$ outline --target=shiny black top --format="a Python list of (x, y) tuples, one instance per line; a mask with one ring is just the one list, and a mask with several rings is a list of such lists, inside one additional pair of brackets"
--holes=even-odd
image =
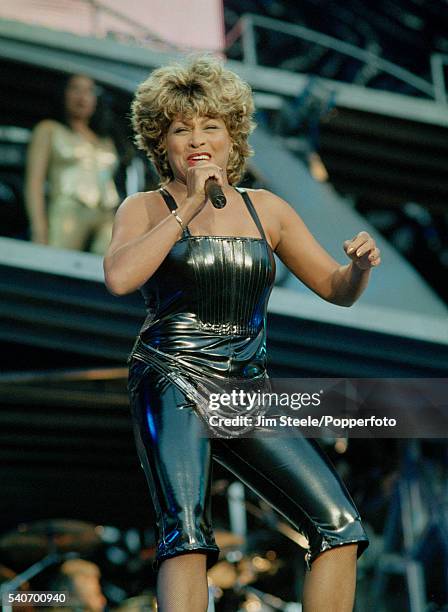
[[(152, 277), (140, 289), (146, 302), (147, 316), (140, 332), (140, 351), (137, 344), (131, 356), (145, 361), (144, 345), (157, 349), (174, 357), (189, 369), (211, 376), (228, 376), (248, 377), (257, 376), (264, 372), (266, 364), (265, 347), (267, 302), (275, 280), (275, 260), (258, 217), (247, 192), (239, 190), (260, 233), (260, 238), (225, 236), (192, 236), (187, 228), (181, 239), (177, 241)], [(177, 208), (174, 198), (165, 190), (160, 191), (170, 211)]]

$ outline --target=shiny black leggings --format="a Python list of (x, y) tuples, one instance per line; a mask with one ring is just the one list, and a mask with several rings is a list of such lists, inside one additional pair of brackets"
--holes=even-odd
[(178, 388), (143, 362), (131, 361), (128, 389), (137, 451), (148, 482), (156, 514), (157, 530), (157, 566), (162, 560), (193, 551), (202, 551), (207, 554), (207, 567), (213, 565), (218, 558), (219, 550), (214, 539), (210, 513), (211, 462), (213, 458), (224, 466), (289, 521), (293, 527), (307, 538), (309, 545), (306, 561), (308, 569), (318, 555), (328, 549), (348, 543), (358, 543), (358, 558), (367, 547), (369, 542), (354, 503), (333, 466), (316, 441), (305, 438), (296, 432), (280, 437), (255, 436), (248, 438), (208, 438), (203, 422)]

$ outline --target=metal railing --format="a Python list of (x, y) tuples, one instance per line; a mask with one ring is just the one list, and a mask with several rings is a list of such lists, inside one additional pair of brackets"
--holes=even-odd
[(112, 37), (122, 42), (135, 42), (141, 45), (164, 49), (171, 51), (180, 51), (178, 46), (166, 40), (155, 32), (151, 27), (135, 18), (124, 9), (116, 9), (107, 5), (105, 0), (27, 0), (26, 5), (27, 10), (23, 11), (22, 3), (18, 3), (13, 0), (1, 0), (0, 5), (0, 19), (16, 20), (20, 22), (43, 26), (52, 29), (60, 29), (83, 36), (90, 36), (96, 38)]
[(154, 32), (144, 25), (128, 16), (97, 0), (84, 0), (91, 10), (91, 19), (92, 35), (97, 36), (99, 32), (99, 21), (102, 14), (110, 16), (132, 28), (136, 39), (142, 39), (148, 42), (172, 49), (176, 50), (177, 46), (167, 41), (159, 36)]
[(431, 55), (431, 69), (433, 82), (427, 81), (404, 68), (380, 57), (371, 51), (356, 46), (333, 37), (310, 29), (304, 26), (290, 23), (263, 16), (248, 13), (243, 15), (228, 33), (226, 44), (228, 50), (239, 38), (241, 40), (243, 55), (243, 63), (254, 66), (259, 65), (255, 28), (263, 28), (294, 37), (307, 42), (315, 44), (360, 61), (364, 63), (367, 68), (374, 72), (382, 72), (391, 76), (423, 93), (439, 103), (447, 103), (444, 74), (444, 66), (448, 61), (448, 56), (437, 54)]
[(448, 98), (446, 90), (445, 75), (445, 68), (448, 64), (448, 55), (445, 55), (436, 53), (431, 55), (430, 61), (431, 63), (431, 71), (435, 89), (434, 93), (436, 101), (446, 104), (448, 103)]

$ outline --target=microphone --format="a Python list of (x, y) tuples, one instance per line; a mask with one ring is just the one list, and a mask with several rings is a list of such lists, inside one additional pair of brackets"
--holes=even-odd
[(205, 192), (207, 196), (210, 200), (213, 206), (217, 209), (222, 209), (226, 205), (227, 201), (220, 186), (215, 179), (209, 178), (205, 183)]

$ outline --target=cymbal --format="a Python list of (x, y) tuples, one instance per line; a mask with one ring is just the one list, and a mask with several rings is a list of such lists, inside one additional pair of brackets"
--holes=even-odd
[(157, 604), (155, 596), (152, 594), (144, 594), (127, 599), (123, 602), (116, 608), (115, 607), (115, 612), (155, 612), (157, 609)]
[(223, 560), (218, 562), (208, 570), (207, 575), (213, 585), (223, 589), (230, 589), (235, 585), (238, 579), (238, 573), (236, 567), (228, 561)]
[(245, 540), (242, 536), (229, 531), (223, 530), (215, 530), (214, 534), (216, 542), (219, 548), (223, 548), (238, 547), (244, 544)]
[(239, 582), (242, 585), (247, 585), (257, 580), (261, 575), (275, 575), (282, 564), (278, 558), (270, 559), (266, 556), (263, 556), (259, 554), (253, 554), (244, 557), (238, 562)]
[(61, 552), (77, 552), (81, 554), (88, 554), (101, 544), (101, 528), (89, 523), (75, 520), (63, 519), (51, 519), (30, 523), (23, 523), (17, 526), (17, 530), (8, 532), (0, 537), (0, 552), (4, 552), (8, 557), (17, 561), (25, 561), (31, 563), (40, 559), (50, 552), (56, 551)]
[(212, 584), (222, 589), (228, 589), (232, 588), (238, 583), (239, 586), (246, 585), (256, 581), (262, 575), (275, 575), (282, 563), (278, 560), (274, 551), (269, 551), (269, 556), (262, 556), (258, 554), (253, 554), (244, 556), (234, 564), (226, 560), (219, 561), (208, 570), (207, 574)]

